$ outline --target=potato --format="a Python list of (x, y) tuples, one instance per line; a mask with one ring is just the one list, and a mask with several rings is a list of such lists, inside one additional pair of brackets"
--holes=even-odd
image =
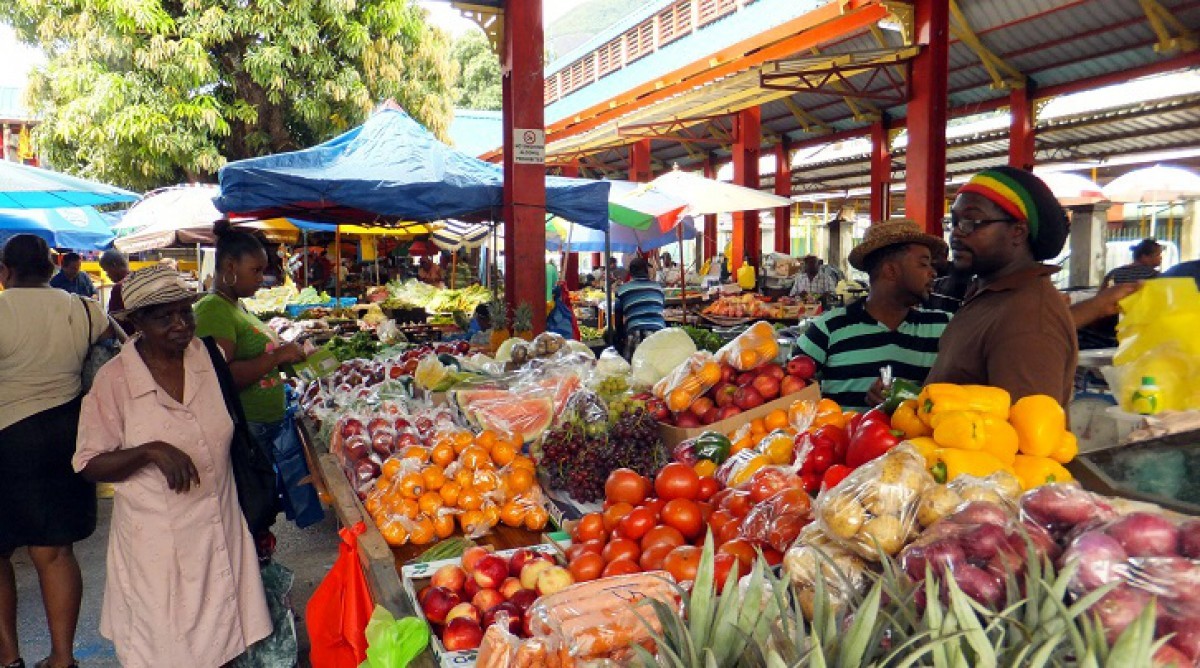
[(998, 492), (1003, 496), (1013, 501), (1019, 498), (1023, 491), (1020, 485), (1019, 479), (1014, 475), (1006, 471), (998, 471), (987, 478), (995, 485)]
[(891, 515), (896, 516), (903, 514), (907, 506), (912, 503), (919, 492), (908, 486), (897, 484), (878, 484), (865, 496), (863, 505), (867, 511), (877, 516)]
[(830, 533), (844, 539), (851, 539), (857, 534), (866, 521), (865, 509), (853, 496), (845, 495), (834, 497), (822, 506), (822, 518)]
[(877, 545), (886, 555), (896, 555), (905, 544), (909, 536), (909, 532), (899, 518), (894, 516), (879, 516), (867, 522), (859, 533), (859, 537), (873, 549)]
[(928, 527), (952, 512), (962, 503), (963, 499), (953, 490), (943, 485), (936, 485), (924, 491), (917, 505), (917, 520), (924, 527)]
[(962, 490), (960, 494), (961, 498), (965, 501), (983, 501), (999, 505), (1003, 505), (1006, 501), (998, 492), (983, 486), (977, 485), (973, 485)]

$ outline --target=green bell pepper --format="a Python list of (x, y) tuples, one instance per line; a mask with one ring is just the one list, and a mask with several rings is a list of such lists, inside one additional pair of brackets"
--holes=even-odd
[(902, 379), (895, 379), (886, 393), (884, 402), (881, 406), (882, 410), (889, 416), (893, 414), (903, 401), (913, 399), (917, 399), (921, 391), (921, 387), (915, 383)]
[(709, 460), (719, 465), (729, 457), (732, 446), (730, 439), (724, 435), (716, 432), (704, 432), (694, 439), (693, 449), (697, 458)]

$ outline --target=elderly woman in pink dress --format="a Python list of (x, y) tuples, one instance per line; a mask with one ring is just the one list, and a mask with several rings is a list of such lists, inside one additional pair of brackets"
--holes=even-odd
[(101, 369), (83, 403), (74, 468), (91, 481), (116, 483), (100, 632), (114, 642), (119, 659), (126, 668), (169, 666), (214, 668), (227, 665), (273, 631), (254, 546), (239, 505), (230, 462), (230, 446), (234, 428), (221, 391), (212, 358), (202, 341), (194, 337), (195, 323), (192, 307), (196, 297), (173, 270), (159, 266), (133, 272), (124, 282), (125, 316), (137, 331), (115, 359)]

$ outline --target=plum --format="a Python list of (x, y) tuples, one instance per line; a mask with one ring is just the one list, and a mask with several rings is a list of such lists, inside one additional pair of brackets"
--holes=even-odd
[(1188, 520), (1180, 525), (1178, 529), (1180, 536), (1180, 554), (1185, 557), (1192, 559), (1200, 559), (1200, 520)]
[(934, 574), (940, 574), (948, 569), (952, 570), (965, 562), (964, 552), (957, 542), (951, 539), (943, 539), (920, 545), (913, 545), (906, 549), (901, 557), (902, 567), (912, 580), (919, 582), (925, 579), (927, 564), (931, 567)]
[(1144, 512), (1135, 512), (1117, 520), (1108, 526), (1106, 532), (1117, 540), (1131, 557), (1177, 556), (1179, 552), (1180, 534), (1174, 524), (1160, 515)]
[(1086, 591), (1090, 591), (1110, 582), (1118, 580), (1124, 572), (1128, 555), (1116, 539), (1100, 531), (1093, 531), (1084, 534), (1075, 540), (1063, 555), (1062, 560), (1064, 564), (1076, 560), (1079, 564), (1076, 579)]
[(1003, 527), (995, 524), (982, 524), (969, 530), (962, 536), (961, 541), (962, 550), (968, 558), (985, 562), (995, 556), (1001, 549), (1007, 545), (1007, 533)]
[(1120, 635), (1138, 616), (1151, 601), (1151, 596), (1145, 592), (1127, 585), (1121, 585), (1107, 594), (1094, 604), (1091, 610), (1098, 618), (1105, 630), (1107, 641), (1113, 644)]
[(1192, 661), (1200, 660), (1200, 618), (1180, 616), (1161, 617), (1159, 623), (1161, 636), (1170, 633), (1174, 635), (1168, 644), (1180, 651)]

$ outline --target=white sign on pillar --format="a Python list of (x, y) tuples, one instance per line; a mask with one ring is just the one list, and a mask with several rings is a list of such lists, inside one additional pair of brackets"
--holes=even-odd
[(514, 164), (543, 164), (545, 160), (545, 130), (514, 128)]

